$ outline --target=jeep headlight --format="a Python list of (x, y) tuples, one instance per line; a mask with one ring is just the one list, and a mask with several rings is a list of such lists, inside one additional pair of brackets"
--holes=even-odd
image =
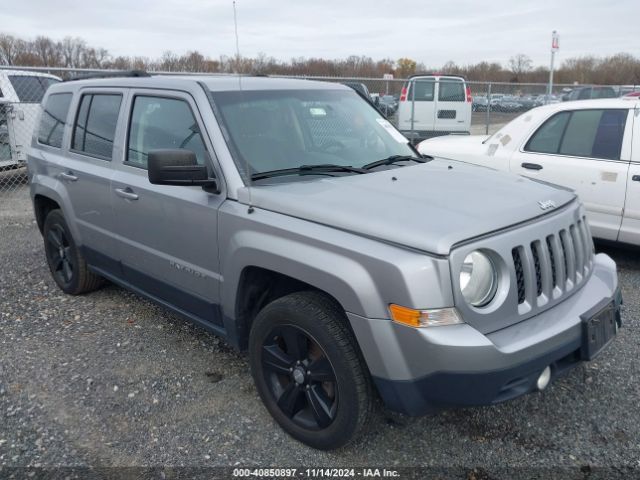
[(480, 251), (476, 250), (467, 255), (463, 262), (459, 277), (459, 281), (460, 289), (465, 300), (471, 305), (475, 307), (481, 307), (486, 305), (494, 298), (497, 288), (497, 271), (490, 257)]

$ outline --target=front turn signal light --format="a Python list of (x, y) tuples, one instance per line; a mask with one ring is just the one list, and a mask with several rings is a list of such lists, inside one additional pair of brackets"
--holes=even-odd
[(394, 304), (389, 304), (389, 310), (391, 315), (391, 319), (395, 322), (414, 327), (426, 327), (459, 324), (463, 322), (455, 308), (444, 308), (436, 309), (418, 310)]

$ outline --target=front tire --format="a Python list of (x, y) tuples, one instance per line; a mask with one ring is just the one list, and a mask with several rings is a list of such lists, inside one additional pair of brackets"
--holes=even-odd
[(259, 393), (267, 409), (284, 430), (298, 440), (312, 447), (325, 450), (341, 447), (357, 437), (363, 430), (371, 415), (373, 402), (370, 376), (358, 349), (354, 336), (347, 326), (345, 314), (336, 302), (320, 292), (307, 291), (294, 293), (277, 299), (262, 309), (254, 320), (249, 339), (249, 356), (252, 374)]
[(85, 259), (75, 243), (60, 209), (50, 211), (46, 218), (43, 229), (45, 252), (50, 271), (56, 283), (61, 290), (68, 294), (76, 295), (95, 290), (102, 284), (102, 278), (89, 270)]

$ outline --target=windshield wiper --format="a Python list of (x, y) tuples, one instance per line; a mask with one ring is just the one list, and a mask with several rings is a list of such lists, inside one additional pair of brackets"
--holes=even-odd
[(362, 166), (362, 169), (369, 170), (375, 168), (379, 166), (396, 164), (396, 162), (403, 161), (413, 161), (419, 163), (425, 163), (433, 158), (425, 155), (420, 156), (410, 155), (393, 155), (386, 158), (369, 163)]
[(303, 165), (299, 167), (259, 172), (251, 175), (251, 180), (257, 180), (279, 176), (296, 175), (319, 175), (326, 174), (328, 175), (335, 172), (366, 173), (366, 170), (359, 168), (334, 164), (321, 164), (319, 165)]

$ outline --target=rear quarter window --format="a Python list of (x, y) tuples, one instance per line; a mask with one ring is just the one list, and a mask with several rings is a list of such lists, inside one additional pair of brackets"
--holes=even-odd
[(557, 153), (571, 112), (561, 112), (554, 115), (545, 122), (534, 134), (525, 146), (525, 150), (538, 153)]
[(48, 97), (44, 106), (38, 132), (38, 143), (60, 148), (62, 144), (64, 130), (67, 120), (70, 104), (72, 97), (72, 93), (62, 93), (58, 94), (53, 94)]

